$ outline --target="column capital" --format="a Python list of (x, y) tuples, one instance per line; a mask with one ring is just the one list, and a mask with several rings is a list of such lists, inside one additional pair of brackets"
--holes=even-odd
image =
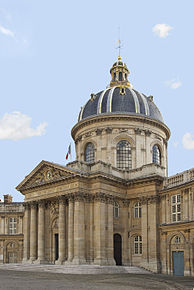
[(67, 198), (66, 197), (62, 195), (63, 196), (58, 196), (57, 198), (57, 202), (60, 204), (66, 205), (67, 203)]
[(26, 211), (27, 210), (30, 208), (30, 203), (28, 202), (24, 202), (23, 205)]
[(45, 208), (46, 205), (45, 200), (40, 200), (42, 201), (38, 201), (38, 207), (41, 208)]
[(107, 199), (107, 195), (105, 193), (99, 192), (95, 194), (94, 199), (95, 201), (99, 201), (105, 203), (106, 203)]
[(33, 209), (37, 209), (37, 202), (33, 201), (29, 203), (32, 210)]

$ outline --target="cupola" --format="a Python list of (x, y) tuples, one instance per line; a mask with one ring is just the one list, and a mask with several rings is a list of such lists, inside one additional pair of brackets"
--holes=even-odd
[(111, 69), (110, 68), (111, 78), (110, 87), (113, 87), (118, 86), (122, 88), (122, 87), (124, 88), (129, 87), (127, 88), (132, 87), (128, 79), (129, 72), (130, 73), (125, 63), (121, 60), (121, 56), (118, 56), (118, 61), (114, 63)]

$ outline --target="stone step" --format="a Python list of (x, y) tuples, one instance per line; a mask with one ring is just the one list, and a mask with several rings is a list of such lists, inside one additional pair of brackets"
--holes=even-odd
[(4, 264), (0, 265), (0, 270), (6, 269), (6, 270), (27, 271), (36, 271), (57, 273), (70, 274), (118, 274), (122, 273), (143, 274), (151, 274), (151, 272), (142, 268), (134, 266), (109, 266), (87, 265), (48, 265), (16, 264)]

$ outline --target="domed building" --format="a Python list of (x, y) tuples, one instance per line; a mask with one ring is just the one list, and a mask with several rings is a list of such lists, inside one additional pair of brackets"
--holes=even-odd
[(78, 117), (78, 121), (72, 129), (72, 136), (75, 142), (76, 154), (76, 160), (64, 166), (46, 161), (42, 161), (16, 188), (25, 196), (25, 205), (24, 226), (23, 263), (51, 263), (69, 265), (79, 264), (102, 265), (114, 265), (139, 266), (154, 272), (178, 275), (194, 275), (194, 169), (189, 170), (168, 178), (167, 151), (167, 146), (170, 135), (170, 131), (166, 125), (159, 110), (155, 104), (152, 96), (148, 96), (134, 89), (129, 80), (129, 71), (126, 65), (119, 57), (110, 70), (111, 76), (110, 84), (106, 89), (91, 95), (89, 99), (81, 109)]

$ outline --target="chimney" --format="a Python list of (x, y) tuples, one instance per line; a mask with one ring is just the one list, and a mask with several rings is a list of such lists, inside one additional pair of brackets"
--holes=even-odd
[(8, 194), (6, 195), (4, 195), (4, 202), (5, 204), (12, 203), (12, 196)]

